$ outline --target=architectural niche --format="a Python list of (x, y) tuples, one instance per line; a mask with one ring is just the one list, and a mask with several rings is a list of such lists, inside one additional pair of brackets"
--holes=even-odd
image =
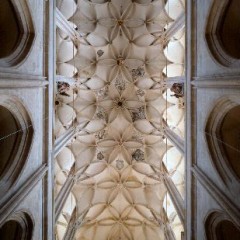
[(205, 222), (205, 232), (207, 239), (208, 240), (236, 240), (240, 239), (240, 228), (234, 223), (232, 221), (225, 213), (217, 211), (216, 211), (209, 214)]
[(1, 195), (5, 193), (9, 188), (17, 179), (24, 168), (28, 154), (31, 145), (33, 134), (33, 129), (30, 118), (22, 104), (12, 97), (5, 96), (1, 96), (0, 99), (0, 139), (1, 137), (0, 146), (0, 160), (0, 189)]
[(206, 31), (206, 39), (210, 50), (215, 59), (220, 63), (225, 66), (236, 67), (240, 65), (240, 48), (239, 44), (240, 36), (240, 18), (239, 14), (240, 6), (240, 2), (237, 0), (224, 0), (222, 1), (214, 1), (211, 9), (209, 13), (208, 21)]
[(34, 29), (32, 20), (30, 12), (26, 0), (2, 0), (0, 3), (0, 49), (0, 67), (5, 67), (14, 66), (22, 62), (29, 53), (34, 39)]
[(19, 213), (15, 213), (7, 219), (7, 221), (0, 226), (0, 235), (2, 240), (31, 240), (34, 226), (32, 219), (27, 213), (23, 212), (17, 212)]
[(206, 137), (210, 153), (212, 155), (213, 163), (216, 168), (222, 179), (227, 185), (231, 185), (234, 179), (238, 184), (240, 175), (239, 160), (238, 160), (240, 155), (239, 151), (240, 139), (240, 129), (239, 125), (240, 121), (239, 119), (240, 109), (240, 102), (237, 96), (233, 96), (229, 97), (225, 97), (220, 99), (216, 105), (211, 113), (207, 122), (206, 129)]

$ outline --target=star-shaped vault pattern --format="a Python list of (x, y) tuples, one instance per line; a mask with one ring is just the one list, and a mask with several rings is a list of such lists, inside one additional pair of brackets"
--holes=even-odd
[(83, 0), (62, 0), (58, 6), (63, 14), (79, 35), (80, 40), (76, 41), (72, 40), (64, 31), (57, 29), (57, 74), (73, 80), (73, 83), (58, 83), (58, 92), (55, 103), (56, 108), (55, 138), (59, 138), (73, 127), (75, 132), (74, 138), (60, 153), (56, 159), (55, 195), (59, 193), (73, 165), (74, 169), (73, 175), (75, 183), (68, 200), (58, 221), (57, 230), (57, 239), (62, 239), (73, 211), (77, 218), (75, 240), (157, 240), (166, 238), (166, 229), (170, 226), (174, 229), (176, 239), (180, 239), (179, 235), (183, 229), (169, 196), (164, 181), (166, 174), (171, 177), (183, 197), (184, 185), (184, 164), (183, 157), (165, 135), (165, 121), (174, 132), (183, 137), (184, 115), (184, 109), (182, 99), (175, 98), (168, 89), (166, 78), (184, 75), (184, 32), (179, 32), (171, 39), (165, 42), (162, 37), (164, 33), (184, 11), (184, 2), (180, 0), (171, 0), (167, 2), (163, 0)]

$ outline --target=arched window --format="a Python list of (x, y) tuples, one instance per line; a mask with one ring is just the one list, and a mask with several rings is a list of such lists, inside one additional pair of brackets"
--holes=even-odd
[(33, 227), (33, 223), (31, 218), (28, 214), (24, 213), (17, 213), (12, 216), (1, 226), (0, 227), (0, 232), (1, 240), (30, 240), (32, 239)]
[(24, 167), (31, 144), (33, 134), (33, 130), (30, 118), (21, 103), (15, 101), (7, 96), (1, 96), (0, 99), (0, 140), (1, 138), (0, 145), (0, 190), (1, 194), (0, 195), (5, 193), (9, 188), (17, 179), (22, 171)]
[(238, 226), (234, 223), (232, 221), (227, 215), (221, 212), (216, 211), (210, 214), (205, 222), (205, 231), (207, 238), (207, 240), (236, 240), (240, 239), (240, 231), (239, 226)]
[(240, 169), (239, 164), (240, 154), (239, 150), (240, 144), (240, 103), (237, 96), (232, 96), (228, 98), (227, 97), (220, 99), (218, 103), (214, 108), (209, 117), (206, 127), (206, 137), (208, 144), (209, 150), (212, 156), (213, 163), (221, 177), (227, 185), (231, 185), (235, 178), (235, 184), (237, 181), (239, 185), (240, 173)]
[(220, 1), (214, 1), (211, 9), (209, 15), (207, 27), (206, 32), (206, 38), (211, 52), (218, 62), (225, 66), (230, 66), (234, 67), (239, 66), (240, 62), (240, 48), (239, 44), (240, 38), (240, 18), (239, 14), (240, 8), (240, 2), (237, 0), (224, 0)]
[(34, 36), (33, 24), (31, 18), (31, 17), (26, 1), (20, 0), (21, 1), (13, 0), (1, 0), (0, 3), (0, 67), (6, 67), (13, 66), (19, 64), (28, 54), (33, 42)]

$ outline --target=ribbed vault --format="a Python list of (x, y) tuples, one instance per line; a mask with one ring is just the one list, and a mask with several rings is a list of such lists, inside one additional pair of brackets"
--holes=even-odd
[[(76, 217), (75, 227), (76, 229), (75, 238), (81, 240), (149, 240), (166, 239), (166, 233), (170, 228), (174, 232), (176, 239), (181, 239), (182, 226), (167, 192), (164, 182), (167, 175), (171, 177), (179, 192), (183, 197), (184, 185), (184, 164), (183, 157), (171, 141), (167, 140), (165, 133), (166, 124), (177, 134), (183, 138), (184, 115), (182, 98), (176, 98), (168, 88), (166, 80), (170, 77), (182, 76), (184, 72), (184, 31), (179, 31), (173, 38), (166, 40), (164, 33), (184, 11), (184, 3), (180, 0), (171, 1), (166, 4), (164, 0), (113, 0), (109, 1), (99, 0), (88, 1), (84, 0), (59, 1), (58, 7), (78, 34), (77, 39), (72, 39), (63, 31), (57, 28), (57, 74), (65, 77), (67, 81), (58, 83), (58, 93), (56, 97), (56, 114), (55, 135), (57, 139), (74, 126), (75, 137), (68, 146), (59, 153), (56, 159), (56, 181), (55, 194), (58, 194), (71, 172), (75, 182), (58, 222), (57, 233), (58, 239), (62, 239), (63, 233), (63, 227), (68, 225), (73, 211)], [(74, 83), (68, 82), (70, 78), (74, 79)]]

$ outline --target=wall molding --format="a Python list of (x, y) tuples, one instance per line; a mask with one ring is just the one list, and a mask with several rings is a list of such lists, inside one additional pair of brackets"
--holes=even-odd
[(50, 82), (46, 80), (46, 77), (35, 75), (27, 75), (19, 73), (14, 73), (2, 72), (0, 68), (1, 73), (0, 74), (0, 88), (6, 88), (10, 89), (15, 88), (37, 88), (46, 87), (49, 83)]
[(213, 76), (208, 76), (194, 77), (191, 82), (192, 85), (197, 88), (240, 88), (240, 76), (238, 75), (215, 75)]

